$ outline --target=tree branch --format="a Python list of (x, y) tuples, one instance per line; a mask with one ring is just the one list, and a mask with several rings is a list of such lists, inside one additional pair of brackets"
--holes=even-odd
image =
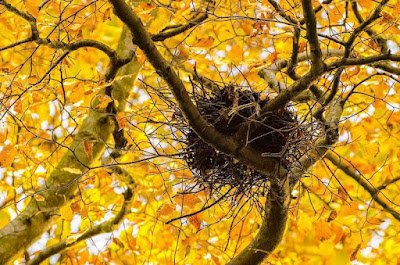
[[(259, 76), (267, 81), (269, 85), (274, 91), (279, 93), (287, 89), (285, 84), (279, 82), (276, 76), (277, 73), (282, 71), (285, 68), (290, 66), (290, 61), (285, 59), (280, 59), (275, 62), (269, 67), (264, 67), (258, 72)], [(344, 56), (344, 50), (333, 49), (331, 50), (322, 50), (322, 54), (324, 58), (339, 56)], [(307, 52), (304, 52), (297, 54), (296, 62), (301, 62), (306, 61), (310, 59), (310, 54)], [(304, 98), (301, 94), (299, 98)]]
[(379, 195), (381, 194), (381, 190), (376, 188), (366, 180), (363, 178), (364, 177), (348, 165), (346, 165), (342, 159), (336, 155), (331, 152), (329, 152), (325, 157), (347, 175), (353, 179), (371, 195), (372, 199), (376, 201), (384, 210), (393, 216), (396, 220), (400, 221), (400, 213), (395, 210), (388, 205)]
[(159, 33), (152, 36), (151, 38), (154, 42), (167, 40), (166, 39), (180, 34), (193, 27), (198, 25), (202, 22), (208, 18), (208, 7), (206, 11), (204, 14), (203, 14), (183, 25), (178, 26), (171, 29), (167, 28), (166, 28)]
[(311, 56), (311, 60), (313, 64), (311, 70), (319, 72), (324, 70), (324, 64), (322, 60), (322, 54), (318, 38), (317, 25), (315, 14), (312, 4), (312, 0), (302, 0), (302, 5), (304, 18), (306, 22), (306, 26), (307, 38), (309, 42), (310, 46)]
[[(0, 230), (0, 264), (4, 264), (18, 254), (44, 232), (48, 230), (58, 217), (59, 209), (74, 197), (77, 186), (76, 180), (81, 176), (80, 172), (84, 173), (91, 164), (99, 159), (105, 147), (104, 144), (111, 135), (114, 127), (109, 122), (108, 113), (101, 113), (97, 111), (91, 111), (81, 126), (79, 133), (75, 136), (75, 140), (72, 144), (48, 179), (46, 184), (47, 188), (39, 194), (44, 197), (44, 201), (37, 201), (33, 196), (29, 203), (21, 213), (7, 225)], [(129, 77), (113, 82), (113, 98), (119, 101), (118, 110), (123, 109), (125, 105), (133, 83), (140, 69), (140, 65), (135, 59), (118, 71), (118, 75), (125, 75), (130, 74)], [(121, 57), (126, 57), (134, 47), (131, 41), (130, 33), (124, 29), (117, 51)], [(93, 142), (93, 146), (92, 157), (88, 157), (84, 149), (83, 142), (85, 139)], [(69, 171), (64, 168), (74, 169)], [(116, 72), (115, 68), (110, 70)]]
[(282, 239), (286, 225), (291, 196), (290, 193), (289, 181), (287, 180), (280, 185), (276, 184), (272, 184), (270, 188), (265, 206), (265, 211), (260, 229), (255, 237), (250, 244), (226, 265), (254, 265), (259, 264), (278, 246)]
[[(365, 29), (365, 32), (378, 43), (381, 48), (381, 52), (386, 54), (387, 52), (388, 54), (389, 50), (385, 39), (381, 36), (377, 34), (376, 33), (375, 31), (370, 28), (366, 28), (368, 29)], [(364, 20), (359, 12), (356, 1), (352, 1), (354, 2), (351, 2), (352, 9), (357, 19), (360, 24), (364, 23)]]
[[(389, 0), (384, 0), (380, 3), (379, 3), (372, 13), (367, 19), (362, 21), (361, 15), (358, 13), (356, 1), (352, 3), (353, 10), (355, 10), (356, 16), (360, 22), (361, 21), (363, 22), (357, 27), (356, 27), (345, 44), (346, 51), (345, 56), (347, 58), (351, 51), (351, 47), (357, 36), (362, 32), (374, 21), (380, 17), (380, 13), (385, 5), (386, 4), (387, 4)], [(366, 30), (367, 32), (368, 34), (368, 30)]]
[[(371, 64), (389, 60), (394, 61), (400, 62), (400, 55), (388, 54), (383, 54), (379, 55), (367, 57), (355, 58), (344, 58), (335, 62), (332, 63), (327, 66), (328, 71), (329, 71), (333, 70), (342, 66), (346, 66), (363, 65)], [(382, 68), (382, 64), (381, 66), (378, 65), (379, 68)]]
[(156, 47), (153, 41), (143, 25), (140, 19), (133, 11), (129, 5), (123, 0), (110, 0), (114, 8), (115, 13), (128, 27), (132, 33), (134, 43), (141, 49), (155, 69), (158, 75), (162, 77), (169, 86), (174, 97), (179, 107), (190, 126), (203, 141), (220, 151), (233, 156), (244, 163), (264, 173), (269, 176), (271, 181), (277, 181), (284, 170), (279, 164), (277, 160), (272, 158), (263, 158), (260, 154), (249, 147), (242, 146), (231, 137), (222, 134), (215, 129), (205, 121), (191, 100), (182, 81), (178, 76), (169, 63), (165, 60)]
[(53, 255), (58, 253), (84, 240), (92, 237), (99, 234), (112, 232), (116, 227), (122, 220), (124, 216), (130, 212), (130, 205), (133, 194), (130, 188), (128, 188), (124, 194), (124, 203), (121, 209), (116, 216), (112, 219), (93, 226), (81, 234), (76, 236), (71, 236), (55, 244), (48, 247), (42, 251), (36, 256), (27, 263), (27, 265), (38, 265), (46, 259)]

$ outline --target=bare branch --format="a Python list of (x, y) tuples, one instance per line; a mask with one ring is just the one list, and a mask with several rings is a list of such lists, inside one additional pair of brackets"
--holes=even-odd
[(166, 39), (180, 34), (188, 30), (189, 29), (198, 25), (202, 22), (207, 19), (208, 16), (207, 9), (206, 12), (203, 14), (183, 25), (172, 27), (174, 28), (166, 28), (159, 33), (152, 36), (151, 38), (154, 42), (167, 40)]
[(400, 181), (400, 177), (395, 177), (397, 178), (394, 178), (385, 182), (381, 185), (375, 188), (378, 190), (382, 190), (387, 188), (388, 186), (397, 182)]
[(324, 67), (324, 64), (322, 60), (322, 54), (318, 38), (317, 26), (316, 19), (314, 11), (312, 4), (312, 0), (302, 0), (302, 5), (304, 18), (306, 22), (307, 36), (310, 46), (312, 64), (312, 71), (323, 71)]

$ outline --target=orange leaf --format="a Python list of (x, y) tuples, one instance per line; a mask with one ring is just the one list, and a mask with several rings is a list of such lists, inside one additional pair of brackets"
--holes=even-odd
[(195, 43), (191, 46), (196, 47), (204, 48), (211, 47), (214, 41), (214, 38), (210, 36), (206, 37), (208, 38), (203, 38), (197, 39)]
[(124, 129), (127, 123), (127, 121), (124, 114), (122, 113), (118, 113), (116, 119), (117, 117), (118, 127), (119, 125), (119, 130), (123, 129), (123, 127)]
[(79, 201), (77, 201), (70, 204), (70, 206), (72, 211), (76, 213), (79, 213), (81, 209)]
[(359, 250), (361, 246), (361, 243), (359, 243), (353, 251), (350, 256), (350, 259), (351, 261), (356, 260), (356, 257)]
[(372, 39), (368, 42), (368, 45), (375, 50), (379, 51), (380, 49), (379, 45)]
[(26, 0), (25, 2), (25, 6), (27, 10), (30, 14), (36, 18), (39, 16), (39, 9), (35, 2), (35, 1), (30, 0)]
[(17, 113), (22, 113), (22, 102), (21, 100), (17, 102), (14, 106), (14, 111), (19, 112)]
[(356, 66), (355, 69), (347, 73), (347, 77), (349, 78), (358, 74), (359, 74), (360, 71), (360, 67)]
[(188, 219), (189, 221), (196, 229), (200, 229), (201, 225), (201, 221), (198, 215), (195, 215), (193, 216)]
[(341, 200), (346, 201), (347, 197), (348, 197), (347, 193), (344, 189), (343, 187), (339, 187), (338, 190), (338, 196)]
[(322, 241), (329, 239), (332, 235), (332, 233), (331, 229), (328, 224), (329, 223), (323, 222), (325, 221), (320, 221), (315, 224), (315, 228), (317, 240), (318, 239)]
[(38, 103), (36, 102), (41, 102), (43, 100), (43, 96), (36, 92), (35, 91), (32, 95), (32, 98), (33, 102)]
[(103, 109), (107, 107), (107, 105), (113, 100), (107, 95), (101, 95), (97, 97), (99, 98), (98, 99), (100, 103), (94, 108), (96, 109)]
[(0, 163), (1, 167), (7, 167), (11, 166), (12, 162), (13, 162), (17, 151), (11, 147), (10, 146), (6, 146), (0, 153)]
[(253, 32), (254, 27), (253, 26), (252, 24), (247, 21), (245, 21), (241, 23), (241, 26), (244, 31), (246, 35), (250, 36)]
[(181, 206), (184, 205), (189, 207), (192, 208), (197, 204), (201, 202), (201, 200), (196, 196), (192, 194), (187, 194), (185, 195), (181, 195), (174, 197), (175, 202)]
[(121, 248), (124, 248), (125, 247), (123, 243), (117, 238), (113, 238), (113, 242)]
[(335, 210), (331, 211), (331, 212), (327, 220), (327, 222), (331, 222), (332, 220), (336, 219), (336, 218), (338, 215), (336, 211)]
[(305, 51), (305, 50), (307, 43), (305, 42), (301, 42), (299, 45), (298, 53), (299, 51), (300, 53)]
[(276, 51), (272, 53), (269, 57), (270, 62), (273, 63), (275, 62), (279, 53), (279, 52)]
[(93, 150), (93, 143), (84, 140), (83, 143), (85, 152), (90, 160), (91, 158), (92, 160)]
[(336, 244), (340, 242), (344, 239), (346, 235), (341, 225), (335, 223), (331, 223), (330, 226), (335, 237), (333, 242)]
[(382, 11), (381, 14), (383, 18), (383, 21), (387, 22), (391, 22), (395, 20), (393, 16), (388, 13), (384, 11)]
[(166, 203), (162, 205), (161, 205), (159, 209), (157, 211), (157, 216), (169, 216), (174, 212), (176, 211), (176, 206), (171, 203)]
[(104, 13), (103, 22), (107, 20), (111, 20), (111, 9), (112, 11), (111, 7), (109, 8), (107, 8)]

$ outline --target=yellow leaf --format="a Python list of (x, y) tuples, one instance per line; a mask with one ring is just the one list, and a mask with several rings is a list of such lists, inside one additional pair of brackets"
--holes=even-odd
[(80, 169), (74, 168), (70, 168), (66, 167), (68, 168), (62, 168), (61, 171), (63, 171), (73, 174), (82, 174), (82, 171)]
[(86, 191), (87, 195), (87, 197), (92, 201), (96, 201), (94, 202), (100, 201), (101, 197), (100, 191), (97, 189), (90, 189)]
[(297, 226), (298, 230), (302, 233), (306, 233), (312, 229), (312, 223), (310, 219), (306, 214), (303, 213), (299, 215), (297, 222)]
[(61, 218), (67, 221), (71, 221), (74, 215), (73, 211), (72, 210), (69, 206), (65, 206), (61, 208), (60, 211)]
[(78, 240), (81, 235), (82, 234), (72, 234), (74, 235), (69, 235), (66, 239), (66, 241), (65, 241), (67, 245), (69, 245), (73, 243)]

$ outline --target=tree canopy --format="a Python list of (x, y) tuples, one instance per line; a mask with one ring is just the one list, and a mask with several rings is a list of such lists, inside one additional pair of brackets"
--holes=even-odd
[(241, 0), (237, 1), (191, 0), (170, 1), (166, 0), (0, 0), (0, 213), (0, 264), (230, 264), (400, 264), (400, 198), (400, 151), (400, 99), (396, 92), (400, 87), (400, 3), (396, 0)]

